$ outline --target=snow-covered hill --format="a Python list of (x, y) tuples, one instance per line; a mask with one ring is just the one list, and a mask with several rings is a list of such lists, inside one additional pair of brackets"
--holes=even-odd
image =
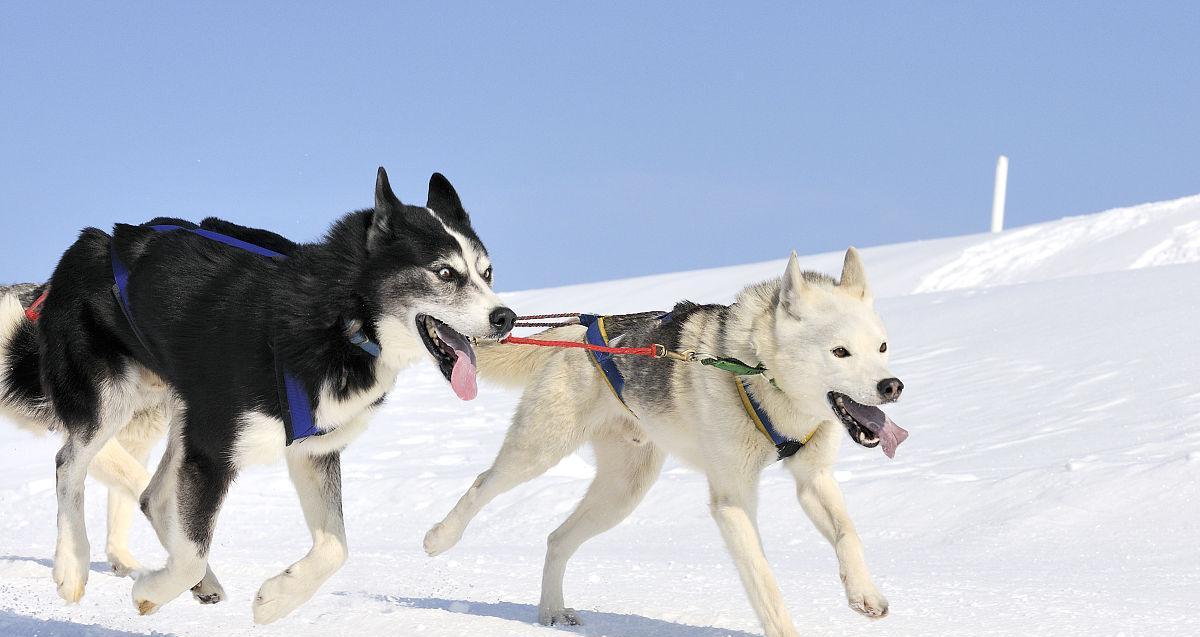
[[(1023, 227), (1008, 232), (870, 248), (863, 252), (894, 351), (892, 367), (906, 382), (905, 400), (888, 412), (913, 434), (894, 461), (847, 443), (838, 475), (866, 546), (869, 562), (892, 607), (889, 618), (870, 623), (846, 608), (832, 551), (805, 519), (782, 470), (768, 469), (762, 489), (762, 536), (798, 627), (807, 635), (1200, 635), (1200, 618), (1193, 608), (1200, 583), (1200, 389), (1200, 196)], [(693, 637), (758, 634), (758, 627), (707, 511), (702, 477), (674, 463), (627, 522), (584, 546), (567, 572), (567, 602), (582, 610), (587, 626), (571, 629), (534, 626), (545, 535), (567, 515), (591, 476), (589, 451), (570, 457), (548, 475), (500, 498), (480, 515), (457, 548), (436, 560), (424, 557), (420, 538), (491, 460), (499, 445), (517, 394), (485, 385), (475, 403), (460, 403), (429, 366), (406, 371), (371, 430), (345, 453), (346, 513), (352, 559), (309, 603), (277, 625), (252, 627), (249, 604), (260, 582), (307, 551), (308, 535), (283, 467), (258, 468), (240, 478), (221, 516), (211, 560), (232, 598), (212, 608), (181, 598), (152, 617), (137, 617), (129, 601), (130, 581), (107, 574), (103, 559), (103, 490), (90, 486), (88, 508), (95, 564), (87, 595), (79, 606), (63, 606), (49, 578), (54, 536), (53, 439), (37, 439), (6, 425), (0, 431), (0, 635), (465, 635)], [(728, 301), (743, 285), (782, 272), (785, 254), (758, 264), (509, 294), (520, 313), (562, 310), (616, 312), (665, 307), (675, 300)], [(164, 559), (148, 525), (138, 521), (134, 549), (149, 564)], [(806, 257), (803, 266), (837, 273), (841, 253)]]

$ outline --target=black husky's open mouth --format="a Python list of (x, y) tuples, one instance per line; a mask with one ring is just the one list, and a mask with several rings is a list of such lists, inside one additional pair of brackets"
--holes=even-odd
[(908, 432), (897, 425), (881, 410), (877, 407), (860, 404), (843, 394), (831, 391), (826, 395), (833, 411), (842, 423), (850, 436), (857, 444), (869, 448), (877, 447), (882, 441), (884, 452), (889, 458), (893, 458), (897, 447), (909, 436)]
[(429, 315), (420, 314), (415, 318), (417, 331), (430, 354), (458, 397), (463, 400), (471, 400), (477, 396), (476, 371), (476, 355), (469, 339), (443, 322)]

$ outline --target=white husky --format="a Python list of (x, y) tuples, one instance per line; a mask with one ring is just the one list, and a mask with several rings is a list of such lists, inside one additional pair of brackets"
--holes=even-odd
[[(797, 635), (764, 553), (756, 527), (757, 489), (760, 471), (780, 458), (795, 478), (799, 502), (819, 531), (833, 544), (850, 607), (871, 619), (886, 616), (889, 604), (872, 581), (858, 536), (831, 470), (844, 430), (863, 447), (880, 445), (890, 457), (908, 434), (873, 406), (897, 400), (904, 385), (889, 371), (886, 332), (876, 311), (858, 251), (847, 250), (841, 280), (799, 269), (794, 252), (783, 277), (745, 288), (732, 306), (681, 303), (667, 316), (616, 317), (607, 327), (607, 339), (632, 347), (658, 342), (671, 349), (716, 353), (768, 368), (766, 375), (738, 377), (708, 366), (628, 356), (614, 358), (624, 381), (623, 404), (588, 352), (517, 345), (492, 345), (479, 350), (480, 371), (487, 377), (527, 386), (503, 445), (492, 467), (482, 473), (449, 514), (426, 534), (424, 548), (434, 556), (456, 545), (471, 519), (494, 497), (546, 471), (586, 441), (596, 453), (597, 475), (578, 507), (549, 537), (539, 611), (541, 623), (579, 624), (577, 613), (564, 605), (562, 586), (567, 561), (584, 541), (610, 528), (629, 515), (658, 476), (667, 452), (706, 473), (710, 489), (710, 509), (768, 637)], [(550, 329), (546, 338), (582, 340), (585, 328), (575, 326)]]

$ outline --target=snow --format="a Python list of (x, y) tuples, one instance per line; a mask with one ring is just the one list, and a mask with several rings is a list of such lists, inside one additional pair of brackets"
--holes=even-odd
[[(760, 521), (763, 540), (797, 626), (805, 635), (1200, 635), (1200, 618), (1192, 607), (1200, 590), (1200, 550), (1193, 525), (1200, 521), (1200, 220), (1200, 196), (1048, 222), (1000, 233), (870, 248), (863, 253), (890, 336), (894, 368), (906, 384), (905, 399), (888, 412), (913, 435), (894, 459), (845, 443), (836, 478), (841, 482), (879, 585), (891, 602), (891, 616), (871, 623), (846, 608), (833, 553), (801, 513), (788, 476), (778, 467), (764, 472)], [(259, 584), (307, 552), (309, 540), (294, 494), (282, 466), (250, 470), (236, 484), (219, 520), (211, 561), (231, 598), (218, 606), (200, 606), (184, 596), (150, 617), (137, 617), (129, 600), (131, 581), (110, 575), (103, 560), (104, 490), (90, 483), (87, 506), (94, 564), (86, 597), (75, 607), (58, 600), (50, 576), (55, 528), (53, 462), (56, 441), (0, 425), (0, 635), (81, 636), (160, 635), (413, 635), (715, 637), (761, 634), (707, 510), (703, 477), (671, 462), (643, 504), (625, 523), (585, 545), (568, 568), (566, 601), (582, 611), (583, 628), (545, 628), (534, 624), (545, 536), (566, 516), (589, 482), (592, 457), (583, 449), (544, 476), (501, 497), (478, 516), (457, 548), (433, 560), (423, 554), (420, 540), (495, 455), (518, 394), (483, 383), (477, 401), (461, 403), (429, 365), (407, 370), (369, 431), (343, 457), (350, 562), (308, 603), (276, 625), (253, 627), (249, 605)], [(784, 254), (779, 261), (511, 294), (506, 298), (522, 313), (562, 310), (614, 312), (663, 308), (678, 298), (727, 302), (744, 284), (783, 272)], [(148, 525), (138, 520), (131, 542), (136, 555), (152, 566), (165, 558)], [(841, 254), (804, 256), (802, 266), (837, 273)]]

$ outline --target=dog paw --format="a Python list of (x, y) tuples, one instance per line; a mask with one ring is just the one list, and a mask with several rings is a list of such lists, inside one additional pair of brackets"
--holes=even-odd
[(83, 596), (88, 576), (88, 564), (86, 559), (81, 562), (73, 556), (58, 555), (55, 560), (52, 572), (53, 579), (56, 585), (59, 596), (68, 603), (77, 603)]
[(216, 604), (226, 599), (226, 594), (219, 582), (213, 577), (206, 576), (204, 579), (191, 589), (192, 596), (202, 605)]
[(871, 619), (879, 619), (888, 615), (888, 601), (874, 586), (847, 591), (849, 606), (855, 611)]
[(556, 610), (542, 609), (539, 610), (539, 621), (542, 625), (551, 626), (581, 626), (583, 623), (575, 609), (566, 608)]
[(294, 575), (290, 569), (283, 573), (266, 581), (260, 588), (253, 603), (253, 615), (255, 623), (262, 624), (271, 623), (287, 615), (311, 598), (316, 589), (312, 584)]
[(114, 574), (118, 577), (127, 577), (142, 569), (141, 564), (126, 551), (120, 550), (110, 550), (107, 554), (107, 558)]
[(134, 584), (131, 592), (132, 603), (138, 614), (143, 616), (153, 614), (158, 611), (164, 602), (157, 602), (150, 599), (150, 582), (154, 577), (157, 572), (148, 570), (135, 570), (131, 575), (134, 580)]
[(425, 536), (423, 544), (424, 549), (429, 556), (436, 556), (452, 548), (461, 538), (462, 532), (461, 528), (452, 527), (443, 522), (439, 522), (430, 529)]

